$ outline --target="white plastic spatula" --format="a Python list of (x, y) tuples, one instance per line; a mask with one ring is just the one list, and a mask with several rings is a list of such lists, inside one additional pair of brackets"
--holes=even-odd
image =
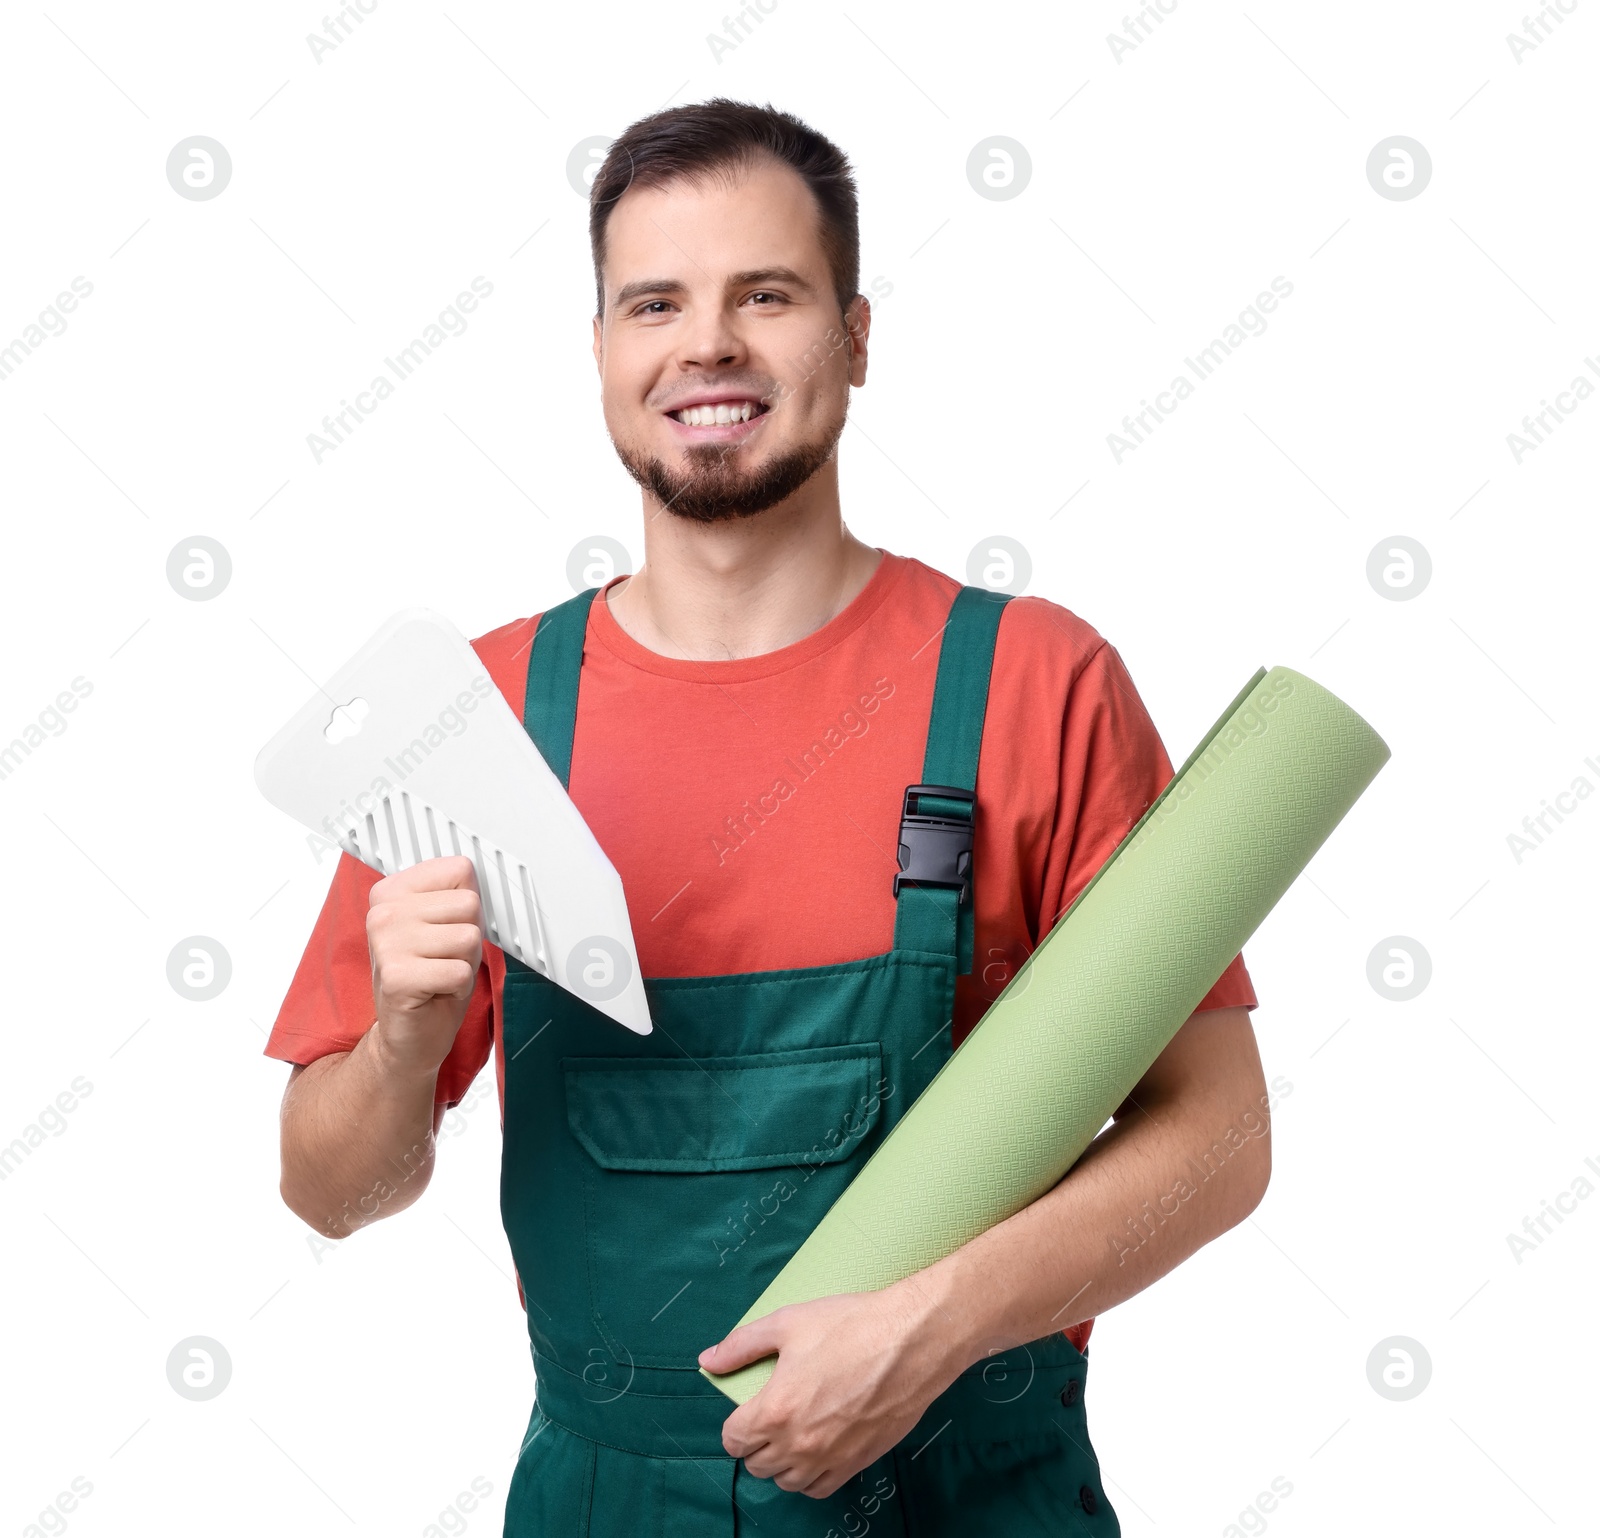
[(267, 799), (322, 838), (386, 875), (439, 855), (465, 854), (475, 866), (487, 939), (629, 1029), (647, 1035), (651, 1024), (621, 879), (564, 788), (500, 693), (468, 641), (443, 616), (413, 608), (394, 615), (262, 749), (255, 763), (255, 779)]

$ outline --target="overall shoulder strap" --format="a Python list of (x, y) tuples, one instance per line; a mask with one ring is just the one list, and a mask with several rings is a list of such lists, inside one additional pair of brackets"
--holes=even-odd
[(529, 653), (523, 724), (539, 751), (565, 789), (569, 783), (581, 661), (590, 607), (599, 587), (587, 589), (542, 613)]
[(976, 779), (995, 643), (1002, 610), (1012, 595), (964, 584), (955, 596), (942, 637), (920, 786), (907, 787), (903, 804), (895, 890), (897, 905), (894, 949), (954, 953), (958, 977), (973, 970), (973, 913), (972, 852)]

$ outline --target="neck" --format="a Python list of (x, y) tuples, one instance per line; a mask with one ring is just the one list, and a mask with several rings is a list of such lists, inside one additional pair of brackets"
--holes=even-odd
[(702, 525), (665, 513), (645, 521), (645, 559), (639, 570), (609, 590), (607, 601), (613, 618), (632, 639), (660, 655), (694, 660), (723, 661), (766, 654), (797, 642), (826, 624), (847, 606), (868, 582), (882, 558), (878, 550), (856, 539), (842, 523), (836, 495), (806, 507), (799, 496), (757, 516)]

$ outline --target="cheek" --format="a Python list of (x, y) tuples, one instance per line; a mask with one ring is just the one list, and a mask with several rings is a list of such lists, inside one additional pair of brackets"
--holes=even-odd
[(645, 404), (653, 390), (657, 390), (668, 372), (651, 354), (643, 352), (630, 342), (609, 345), (596, 381), (604, 414), (608, 423), (643, 419), (654, 414)]
[(820, 369), (791, 392), (780, 408), (788, 413), (788, 422), (806, 429), (835, 422), (844, 412), (850, 389), (847, 371), (837, 364), (825, 369)]

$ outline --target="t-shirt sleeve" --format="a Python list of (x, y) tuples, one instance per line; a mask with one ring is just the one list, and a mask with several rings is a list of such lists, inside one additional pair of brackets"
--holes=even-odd
[[(1155, 727), (1118, 652), (1104, 641), (1087, 661), (1070, 689), (1062, 735), (1060, 797), (1044, 875), (1036, 945), (1107, 859), (1173, 776), (1173, 768)], [(1241, 954), (1234, 958), (1197, 1007), (1198, 1011), (1239, 1005), (1254, 1009), (1258, 1002)]]
[[(342, 852), (330, 887), (264, 1049), (266, 1056), (304, 1065), (330, 1053), (350, 1051), (376, 1020), (366, 930), (369, 893), (381, 875)], [(491, 1052), (492, 990), (487, 964), (480, 968), (467, 1014), (437, 1079), (436, 1102), (453, 1105), (461, 1100)]]

